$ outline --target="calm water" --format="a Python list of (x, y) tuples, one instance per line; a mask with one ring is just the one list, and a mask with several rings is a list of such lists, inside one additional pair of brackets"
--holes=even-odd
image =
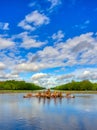
[(72, 99), (65, 99), (67, 98), (59, 99), (51, 99), (35, 98), (27, 99), (23, 98), (23, 95), (25, 94), (0, 94), (0, 130), (97, 130), (97, 95), (95, 94), (75, 94), (76, 98)]

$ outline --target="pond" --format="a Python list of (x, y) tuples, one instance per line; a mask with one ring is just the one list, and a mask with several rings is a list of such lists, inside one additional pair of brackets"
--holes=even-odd
[(20, 94), (0, 94), (0, 130), (97, 130), (97, 94), (75, 94), (76, 97), (74, 98), (61, 98), (63, 99), (58, 98), (54, 99), (53, 97), (52, 99), (38, 98), (34, 97), (29, 99), (27, 98), (23, 98), (24, 93)]

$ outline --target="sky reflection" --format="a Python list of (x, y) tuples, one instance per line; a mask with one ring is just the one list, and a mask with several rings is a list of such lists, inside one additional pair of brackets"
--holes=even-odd
[[(76, 95), (76, 98), (72, 99), (63, 98), (59, 98), (53, 99), (55, 98), (50, 99), (44, 98), (32, 98), (28, 99), (23, 98), (23, 95), (25, 94), (1, 94), (0, 97), (0, 130), (11, 130), (15, 129), (22, 130), (30, 129), (37, 130), (64, 130), (64, 128), (67, 130), (76, 130), (74, 129), (83, 130), (93, 130), (91, 129), (96, 130), (97, 126), (97, 107), (96, 103), (97, 95)], [(95, 105), (95, 110), (94, 108)], [(93, 125), (92, 123), (93, 121)]]

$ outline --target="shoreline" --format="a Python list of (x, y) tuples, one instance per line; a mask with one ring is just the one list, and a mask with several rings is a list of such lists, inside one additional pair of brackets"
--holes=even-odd
[[(13, 93), (34, 93), (39, 91), (43, 91), (41, 90), (0, 90), (0, 94)], [(78, 93), (81, 94), (79, 93), (87, 94), (85, 93), (90, 94), (97, 94), (97, 91), (74, 91), (60, 90), (54, 90), (57, 91), (61, 91), (63, 93), (71, 92), (69, 93), (74, 94)]]
[(0, 94), (15, 93), (30, 93), (33, 92), (31, 93), (35, 92), (34, 93), (40, 90), (0, 90)]

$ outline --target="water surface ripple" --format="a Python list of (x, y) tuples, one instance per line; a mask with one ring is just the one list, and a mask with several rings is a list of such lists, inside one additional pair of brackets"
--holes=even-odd
[(29, 99), (27, 98), (23, 98), (23, 95), (25, 94), (0, 94), (0, 130), (97, 130), (97, 95), (95, 94), (75, 94), (76, 98), (70, 98), (72, 99), (66, 98), (61, 98), (63, 99), (58, 98), (54, 99), (55, 98), (50, 99), (42, 98), (36, 98), (34, 97)]

